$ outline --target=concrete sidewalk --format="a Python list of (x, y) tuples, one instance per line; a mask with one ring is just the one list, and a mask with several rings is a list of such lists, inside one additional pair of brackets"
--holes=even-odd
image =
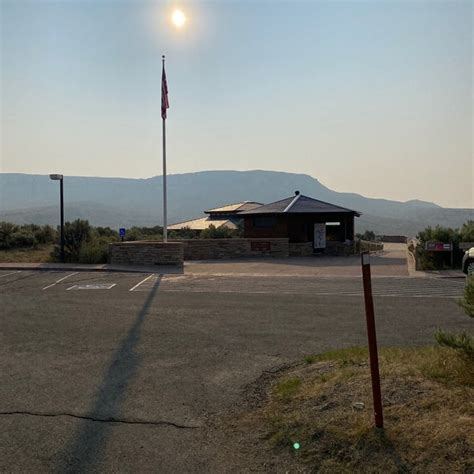
[(137, 266), (114, 265), (106, 264), (86, 264), (64, 263), (0, 263), (0, 270), (44, 271), (54, 271), (97, 272), (115, 272), (138, 273), (180, 274), (184, 273), (183, 267), (171, 265)]
[[(0, 263), (0, 270), (47, 271), (100, 272), (150, 273), (204, 276), (277, 277), (361, 277), (360, 256), (340, 257), (319, 255), (308, 257), (238, 259), (228, 260), (186, 261), (183, 266), (162, 265), (140, 266), (133, 266), (102, 264), (46, 263)], [(383, 252), (371, 254), (372, 277), (404, 277), (427, 278), (465, 278), (460, 270), (432, 271), (416, 271), (413, 259), (404, 244), (386, 244)]]

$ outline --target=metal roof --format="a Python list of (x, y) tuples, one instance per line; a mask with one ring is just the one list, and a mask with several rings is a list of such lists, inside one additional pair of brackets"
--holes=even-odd
[(247, 211), (239, 212), (239, 215), (245, 216), (246, 215), (271, 214), (313, 213), (352, 213), (357, 216), (361, 216), (359, 212), (319, 200), (300, 194), (296, 194), (296, 195)]
[(181, 230), (186, 228), (192, 230), (203, 230), (209, 228), (212, 224), (217, 228), (222, 227), (226, 227), (230, 229), (237, 229), (237, 224), (233, 220), (229, 219), (213, 219), (209, 217), (203, 217), (182, 222), (174, 224), (167, 226), (168, 230)]
[(251, 201), (245, 201), (237, 203), (230, 204), (216, 208), (210, 209), (203, 212), (208, 213), (240, 213), (241, 211), (245, 211), (254, 209), (262, 205), (262, 203)]

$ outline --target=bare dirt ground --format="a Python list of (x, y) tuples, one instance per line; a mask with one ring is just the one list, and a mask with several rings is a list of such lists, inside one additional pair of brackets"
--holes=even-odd
[(474, 387), (473, 363), (452, 349), (431, 348), (415, 349), (384, 349), (380, 353), (385, 429), (374, 428), (367, 350), (355, 348), (315, 356), (272, 372), (266, 372), (253, 384), (247, 387), (245, 399), (232, 409), (232, 414), (220, 419), (220, 432), (226, 433), (228, 445), (236, 446), (235, 452), (267, 472), (369, 473), (434, 472), (466, 473), (474, 470), (474, 412), (472, 402)]

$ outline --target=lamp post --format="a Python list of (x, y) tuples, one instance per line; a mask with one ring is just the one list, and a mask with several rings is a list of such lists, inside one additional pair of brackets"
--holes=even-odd
[(60, 180), (60, 259), (61, 263), (64, 263), (64, 208), (63, 185), (63, 175), (59, 174), (50, 174), (50, 180)]

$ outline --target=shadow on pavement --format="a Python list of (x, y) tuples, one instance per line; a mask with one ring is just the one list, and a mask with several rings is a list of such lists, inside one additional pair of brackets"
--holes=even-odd
[[(99, 388), (94, 402), (87, 416), (93, 419), (102, 420), (116, 420), (121, 418), (121, 408), (126, 396), (127, 388), (136, 374), (139, 364), (139, 358), (135, 350), (139, 342), (142, 326), (161, 282), (161, 273), (144, 303), (127, 335), (123, 340), (112, 358), (111, 362), (105, 373), (104, 378)], [(111, 423), (96, 421), (83, 421), (80, 427), (64, 452), (59, 468), (59, 472), (89, 472), (98, 470), (101, 459), (112, 427)]]

